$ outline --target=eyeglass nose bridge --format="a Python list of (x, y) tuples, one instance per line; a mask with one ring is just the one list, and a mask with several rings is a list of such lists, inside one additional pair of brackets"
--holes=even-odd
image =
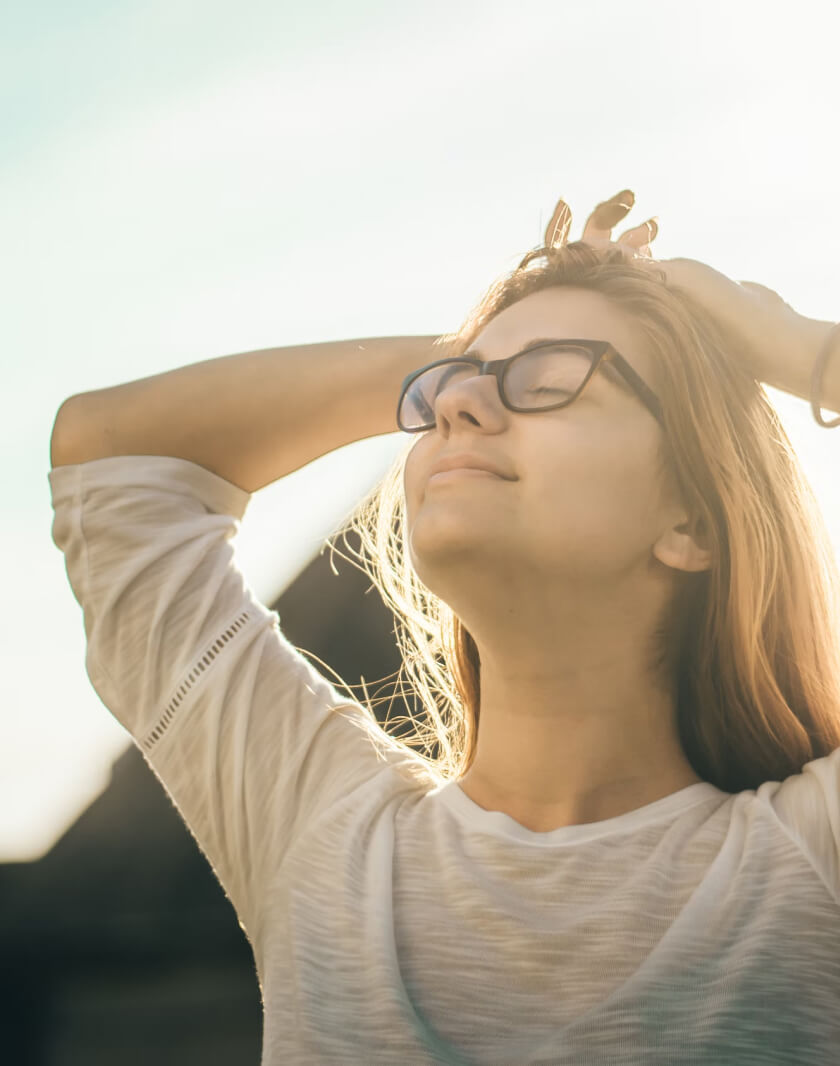
[[(458, 386), (470, 381), (480, 380), (484, 378), (495, 378), (495, 394), (504, 408), (513, 411), (518, 410), (511, 406), (507, 399), (503, 384), (503, 376), (508, 366), (516, 356), (509, 357), (497, 360), (483, 360), (477, 356), (469, 355), (464, 355), (440, 362), (445, 367), (447, 361), (454, 365), (459, 364), (471, 364), (475, 372), (454, 381), (448, 380), (438, 388), (433, 402), (432, 413), (436, 415), (437, 405), (441, 399), (454, 385)], [(436, 418), (427, 427), (432, 428), (436, 422)]]
[[(465, 381), (469, 381), (486, 377), (495, 378), (496, 388), (496, 393), (500, 401), (504, 404), (504, 391), (502, 381), (505, 370), (511, 359), (509, 358), (485, 361), (475, 356), (462, 356), (458, 361), (469, 363), (476, 367), (476, 372), (453, 384), (461, 384)], [(438, 392), (436, 400), (448, 389), (450, 384), (448, 381)]]
[[(549, 341), (530, 347), (511, 356), (498, 360), (484, 361), (475, 356), (460, 357), (474, 363), (478, 368), (478, 376), (492, 376), (496, 378), (498, 394), (501, 402), (510, 410), (519, 413), (524, 409), (509, 405), (506, 390), (503, 384), (503, 379), (509, 368), (516, 360), (539, 350), (556, 346), (557, 342)], [(571, 341), (564, 343), (583, 348), (589, 352), (591, 357), (591, 364), (580, 385), (569, 399), (550, 407), (565, 407), (577, 397), (596, 371), (602, 360), (610, 357), (611, 349), (609, 342), (597, 341)], [(530, 407), (524, 411), (532, 411)], [(544, 408), (533, 408), (539, 410)]]

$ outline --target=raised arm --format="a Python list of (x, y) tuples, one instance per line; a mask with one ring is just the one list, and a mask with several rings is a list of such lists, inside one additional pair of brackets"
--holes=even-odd
[(396, 406), (400, 384), (411, 371), (443, 355), (433, 344), (436, 335), (347, 340), (258, 350), (211, 359), (124, 384), (70, 396), (58, 410), (51, 438), (51, 465), (55, 467), (118, 455), (162, 455), (190, 460), (251, 493), (349, 442), (396, 431)]

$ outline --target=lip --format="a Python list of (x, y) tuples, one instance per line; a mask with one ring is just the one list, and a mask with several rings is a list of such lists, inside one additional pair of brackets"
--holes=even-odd
[(438, 482), (460, 477), (473, 478), (487, 478), (495, 480), (502, 480), (499, 476), (489, 471), (473, 468), (459, 467), (454, 469), (445, 471), (440, 471), (430, 476), (428, 480), (428, 484), (438, 483)]
[(502, 472), (488, 460), (481, 457), (464, 453), (441, 456), (430, 470), (430, 478), (437, 474), (447, 472), (468, 470), (490, 474), (505, 480), (514, 480)]

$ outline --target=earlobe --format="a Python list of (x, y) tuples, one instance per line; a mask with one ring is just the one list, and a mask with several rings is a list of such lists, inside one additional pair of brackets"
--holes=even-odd
[(710, 569), (712, 562), (712, 555), (710, 550), (701, 546), (689, 531), (688, 523), (683, 523), (666, 532), (654, 546), (653, 552), (657, 559), (669, 568), (690, 572), (696, 572)]

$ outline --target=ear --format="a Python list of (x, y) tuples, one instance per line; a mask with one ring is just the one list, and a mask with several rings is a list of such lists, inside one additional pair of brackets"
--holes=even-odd
[(667, 529), (654, 544), (652, 551), (656, 558), (665, 565), (674, 569), (693, 572), (707, 570), (712, 566), (712, 554), (707, 545), (707, 540), (702, 531), (702, 523), (695, 523), (694, 527), (686, 520)]

